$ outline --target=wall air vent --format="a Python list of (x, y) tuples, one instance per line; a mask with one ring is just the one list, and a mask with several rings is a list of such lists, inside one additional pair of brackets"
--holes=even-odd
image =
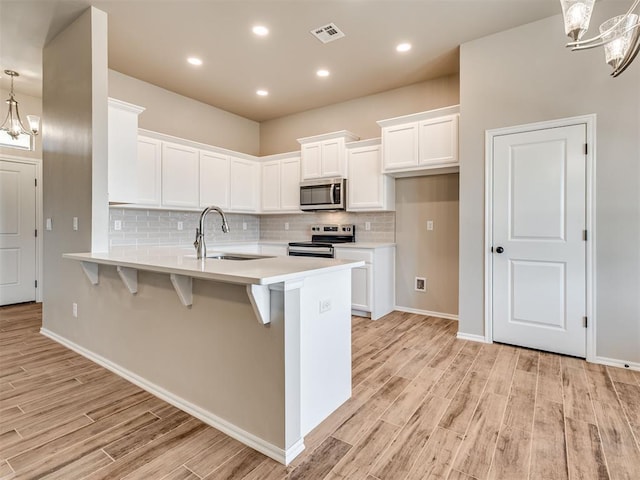
[(310, 31), (310, 33), (323, 43), (325, 44), (330, 42), (344, 37), (346, 35), (341, 31), (340, 31), (336, 25), (331, 23), (324, 26), (316, 28)]

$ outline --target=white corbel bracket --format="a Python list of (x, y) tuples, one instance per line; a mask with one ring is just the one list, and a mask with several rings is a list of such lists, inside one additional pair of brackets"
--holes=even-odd
[(270, 315), (271, 303), (270, 301), (271, 297), (270, 292), (271, 290), (280, 291), (286, 291), (300, 289), (304, 284), (303, 280), (297, 280), (269, 285), (261, 285), (251, 284), (246, 286), (247, 293), (254, 312), (260, 324), (265, 325), (269, 324), (271, 321)]
[(193, 300), (192, 293), (192, 277), (183, 275), (175, 274), (170, 274), (170, 279), (173, 286), (180, 300), (183, 305), (188, 307), (192, 305)]
[(97, 285), (99, 281), (99, 267), (97, 263), (81, 261), (81, 266), (85, 274), (91, 283), (93, 285)]
[(137, 269), (128, 267), (117, 266), (117, 271), (121, 279), (131, 294), (136, 294), (138, 286)]

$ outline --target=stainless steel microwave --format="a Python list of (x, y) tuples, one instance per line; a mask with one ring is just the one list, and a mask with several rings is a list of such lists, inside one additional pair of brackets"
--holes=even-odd
[(342, 178), (331, 178), (329, 179), (323, 179), (303, 181), (300, 185), (300, 208), (304, 211), (333, 210), (344, 210), (346, 206), (346, 179)]

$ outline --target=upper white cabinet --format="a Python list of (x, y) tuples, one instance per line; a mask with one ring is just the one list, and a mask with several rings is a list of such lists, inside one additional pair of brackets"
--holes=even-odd
[(199, 192), (199, 151), (195, 148), (178, 144), (162, 142), (162, 206), (187, 207), (199, 207), (200, 203)]
[(358, 140), (357, 136), (350, 132), (344, 130), (316, 136), (301, 138), (297, 140), (301, 145), (301, 176), (302, 180), (321, 178), (342, 177), (346, 177), (346, 151), (345, 147), (346, 143)]
[(233, 212), (247, 212), (254, 213), (259, 210), (260, 164), (255, 161), (239, 158), (232, 157), (230, 159), (230, 205), (229, 210)]
[(138, 203), (137, 180), (138, 176), (137, 157), (138, 115), (143, 112), (144, 108), (109, 97), (108, 102), (108, 197), (110, 203)]
[(261, 210), (266, 213), (292, 213), (299, 212), (300, 157), (296, 154), (283, 154), (266, 157), (268, 161), (262, 163), (262, 206)]
[(159, 140), (143, 136), (139, 136), (137, 142), (137, 204), (153, 206), (160, 206), (161, 202), (161, 172), (162, 144)]
[(449, 107), (376, 122), (382, 127), (382, 146), (383, 172), (391, 175), (400, 176), (436, 173), (448, 173), (457, 170), (459, 164), (458, 155), (458, 130), (459, 106)]
[(199, 177), (200, 207), (202, 208), (214, 205), (224, 209), (228, 209), (230, 204), (230, 159), (228, 155), (207, 151), (200, 151), (200, 161), (199, 165), (200, 171)]
[(395, 179), (386, 175), (382, 174), (382, 164), (380, 140), (375, 139), (347, 144), (347, 159), (348, 173), (347, 196), (347, 211), (395, 211)]

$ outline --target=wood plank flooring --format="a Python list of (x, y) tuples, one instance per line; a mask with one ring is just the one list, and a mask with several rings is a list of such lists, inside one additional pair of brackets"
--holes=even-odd
[(287, 468), (186, 414), (39, 334), (41, 311), (39, 303), (0, 308), (0, 479), (63, 479), (266, 480), (341, 479), (388, 480), (447, 479), (451, 480), (590, 479), (640, 479), (640, 373), (587, 363), (577, 359), (503, 345), (486, 345), (455, 339), (456, 321), (395, 312), (376, 322), (353, 317), (353, 397), (305, 438), (306, 450)]

